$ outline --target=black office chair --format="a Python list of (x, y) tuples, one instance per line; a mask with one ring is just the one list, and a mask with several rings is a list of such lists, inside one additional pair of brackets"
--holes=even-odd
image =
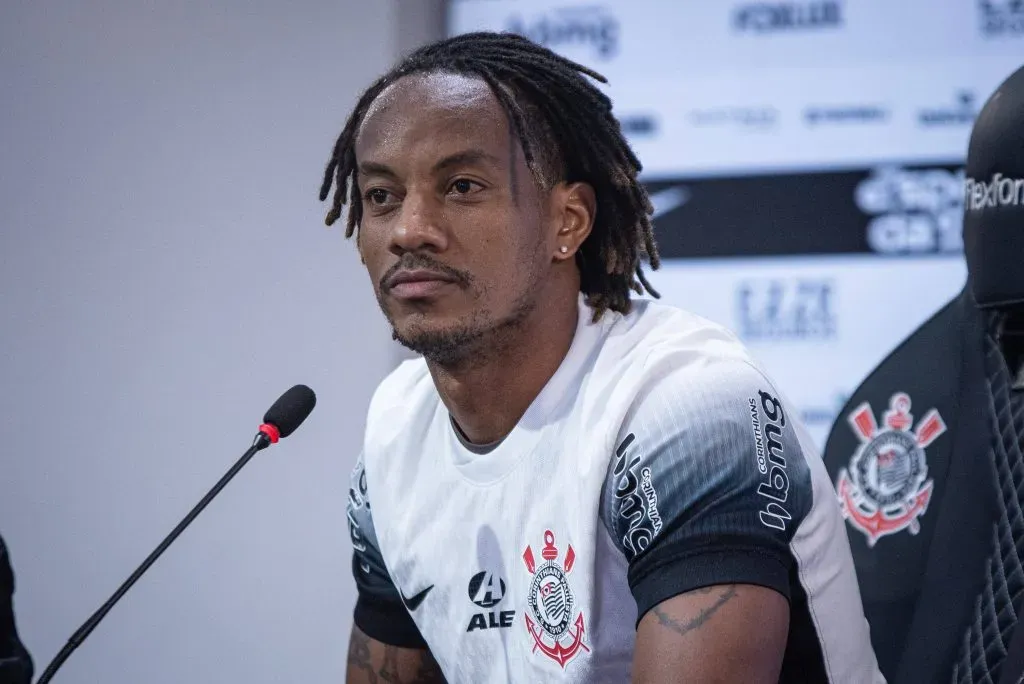
[(1024, 67), (1008, 78), (987, 101), (972, 130), (966, 170), (964, 237), (969, 276), (964, 290), (893, 351), (854, 392), (832, 429), (823, 453), (845, 516), (867, 618), (881, 669), (892, 684), (1018, 683), (1024, 675), (1024, 630), (1015, 630), (1024, 602), (1024, 339)]
[(4, 541), (0, 537), (0, 684), (30, 684), (33, 674), (33, 663), (17, 632), (12, 603), (14, 588), (14, 578)]

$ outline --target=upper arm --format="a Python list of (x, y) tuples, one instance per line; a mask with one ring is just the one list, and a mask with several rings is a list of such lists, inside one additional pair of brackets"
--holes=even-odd
[[(778, 395), (761, 373), (744, 362), (732, 361), (669, 373), (639, 397), (620, 434), (604, 500), (609, 529), (629, 562), (628, 580), (637, 605), (638, 628), (635, 667), (649, 682), (653, 666), (684, 668), (689, 675), (702, 666), (714, 668), (693, 681), (717, 681), (709, 673), (735, 681), (762, 681), (759, 677), (777, 675), (786, 646), (789, 622), (790, 577), (796, 566), (789, 545), (796, 527), (812, 503), (810, 472), (791, 421)], [(730, 673), (726, 667), (745, 667)]]
[(363, 460), (361, 455), (352, 473), (348, 494), (347, 515), (350, 536), (353, 548), (352, 571), (357, 589), (357, 598), (348, 652), (347, 681), (351, 684), (382, 681), (395, 682), (444, 682), (440, 671), (390, 576), (380, 551), (373, 523), (370, 499)]
[(705, 587), (670, 598), (655, 606), (642, 618), (638, 628), (634, 657), (633, 680), (636, 684), (650, 684), (679, 681), (680, 673), (685, 672), (687, 681), (703, 684), (743, 682), (747, 684), (776, 684), (779, 679), (789, 622), (789, 606), (785, 596), (774, 590), (752, 585), (732, 584)]

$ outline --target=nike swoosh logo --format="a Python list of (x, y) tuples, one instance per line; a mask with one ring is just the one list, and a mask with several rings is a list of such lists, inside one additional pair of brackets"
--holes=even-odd
[(656, 218), (682, 206), (691, 198), (691, 192), (686, 186), (676, 186), (674, 187), (666, 188), (653, 193), (649, 196), (653, 209), (652, 218)]
[(415, 611), (423, 601), (434, 585), (431, 585), (411, 597), (406, 597), (402, 592), (401, 597), (409, 611)]

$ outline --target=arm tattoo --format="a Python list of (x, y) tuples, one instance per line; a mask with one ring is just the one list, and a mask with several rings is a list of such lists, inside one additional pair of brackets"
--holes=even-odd
[(436, 662), (427, 651), (418, 657), (417, 670), (412, 679), (402, 679), (399, 661), (400, 648), (388, 645), (383, 646), (383, 660), (379, 669), (375, 672), (369, 637), (358, 630), (354, 630), (350, 642), (348, 654), (348, 668), (353, 671), (360, 670), (364, 672), (367, 680), (370, 684), (391, 683), (396, 684), (445, 684), (445, 680)]
[(398, 649), (391, 646), (385, 646), (384, 661), (378, 673), (384, 682), (392, 682), (396, 684), (446, 684), (439, 667), (429, 653), (425, 652), (419, 656), (417, 672), (412, 679), (403, 679), (400, 674), (398, 662)]
[[(653, 611), (661, 625), (676, 632), (681, 635), (685, 635), (690, 632), (699, 629), (725, 604), (737, 595), (736, 586), (730, 585), (719, 589), (722, 591), (713, 604), (700, 610), (700, 614), (685, 622), (672, 617), (659, 606), (654, 606)], [(695, 593), (707, 594), (711, 592), (712, 587), (696, 590)]]
[(439, 667), (432, 657), (426, 655), (420, 660), (420, 665), (415, 678), (411, 684), (446, 684), (445, 679)]
[(397, 648), (389, 645), (385, 645), (384, 650), (384, 658), (380, 669), (379, 674), (384, 682), (392, 682), (397, 684), (401, 684), (401, 681), (398, 664), (398, 653)]
[(377, 684), (377, 677), (373, 670), (369, 642), (369, 637), (357, 630), (353, 630), (350, 641), (348, 656), (348, 665), (349, 669), (362, 670), (366, 672), (367, 680), (372, 684)]

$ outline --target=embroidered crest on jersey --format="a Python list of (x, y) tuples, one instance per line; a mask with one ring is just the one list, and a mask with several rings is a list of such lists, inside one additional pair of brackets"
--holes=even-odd
[(532, 548), (528, 545), (523, 554), (523, 559), (533, 578), (528, 595), (528, 602), (533, 619), (527, 614), (523, 615), (527, 630), (534, 641), (533, 653), (539, 651), (556, 662), (563, 668), (582, 650), (589, 652), (589, 648), (584, 644), (585, 629), (583, 612), (579, 612), (573, 620), (574, 597), (567, 576), (572, 570), (575, 560), (575, 552), (569, 544), (563, 562), (559, 562), (559, 551), (555, 544), (555, 538), (552, 530), (544, 530), (544, 545), (541, 555), (545, 562), (536, 564)]
[(928, 473), (925, 449), (946, 431), (946, 426), (936, 409), (929, 410), (914, 429), (910, 397), (904, 393), (895, 393), (890, 400), (890, 409), (884, 413), (882, 427), (877, 425), (874, 413), (867, 402), (861, 404), (847, 417), (850, 425), (861, 441), (847, 468), (840, 471), (836, 487), (844, 518), (867, 537), (868, 546), (873, 547), (880, 538), (906, 530), (915, 535), (920, 531), (919, 518), (926, 512), (933, 490), (933, 480), (927, 478)]

